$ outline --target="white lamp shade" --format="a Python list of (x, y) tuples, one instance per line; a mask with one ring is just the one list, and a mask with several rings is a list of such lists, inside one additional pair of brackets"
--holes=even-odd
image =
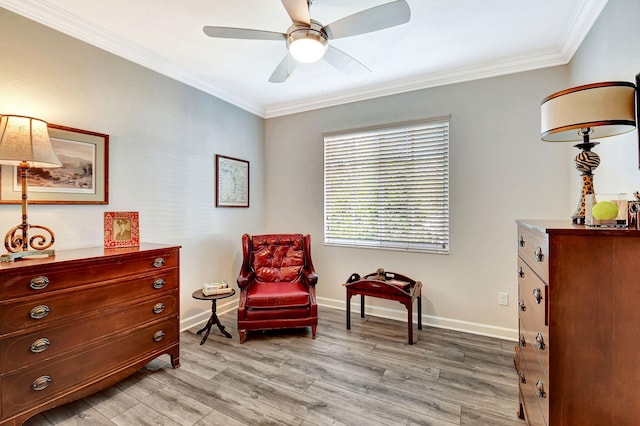
[(63, 166), (55, 153), (50, 141), (46, 122), (38, 119), (24, 116), (12, 115), (0, 115), (0, 164), (18, 166), (21, 162), (26, 162), (32, 167), (48, 168)]
[(635, 110), (636, 88), (633, 83), (616, 81), (591, 84), (572, 88), (555, 93), (544, 99), (541, 106), (541, 135), (543, 141), (560, 142), (579, 141), (583, 139), (583, 135), (580, 129), (590, 128), (589, 139), (596, 139), (625, 133), (634, 129), (636, 125), (636, 115)]

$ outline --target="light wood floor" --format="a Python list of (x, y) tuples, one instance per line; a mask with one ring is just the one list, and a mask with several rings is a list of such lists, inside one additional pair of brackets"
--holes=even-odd
[(513, 342), (426, 327), (420, 332), (414, 324), (415, 345), (406, 344), (406, 323), (374, 317), (360, 318), (359, 312), (352, 312), (352, 330), (345, 330), (345, 311), (320, 307), (317, 339), (311, 339), (309, 329), (251, 333), (244, 344), (240, 345), (235, 325), (235, 311), (222, 315), (220, 319), (234, 338), (226, 339), (215, 326), (207, 342), (202, 346), (194, 330), (181, 333), (181, 367), (173, 370), (163, 356), (129, 378), (107, 390), (40, 414), (29, 420), (25, 425), (298, 425), (302, 426), (321, 425), (524, 425), (517, 418), (517, 379), (513, 365)]

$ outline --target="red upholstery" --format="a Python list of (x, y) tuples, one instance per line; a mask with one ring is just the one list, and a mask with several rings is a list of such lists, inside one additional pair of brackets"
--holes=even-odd
[(242, 236), (243, 264), (237, 281), (240, 289), (240, 296), (237, 320), (241, 343), (246, 339), (246, 331), (284, 328), (312, 327), (312, 338), (315, 338), (317, 323), (317, 306), (315, 294), (315, 287), (318, 278), (313, 266), (310, 253), (310, 236), (299, 234), (279, 234), (250, 236), (246, 234)]

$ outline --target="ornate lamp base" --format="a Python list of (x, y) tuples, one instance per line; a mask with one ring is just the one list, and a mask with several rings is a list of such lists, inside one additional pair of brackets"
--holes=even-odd
[(588, 142), (588, 134), (585, 142), (573, 146), (583, 150), (579, 153), (578, 153), (574, 160), (574, 164), (576, 169), (581, 172), (582, 186), (581, 193), (575, 213), (572, 216), (572, 222), (575, 224), (585, 224), (585, 218), (586, 196), (594, 193), (593, 175), (593, 171), (597, 168), (600, 163), (600, 159), (597, 153), (591, 151), (591, 148), (598, 144), (598, 142)]
[[(45, 226), (26, 224), (26, 213), (23, 217), (23, 223), (10, 229), (5, 238), (5, 247), (8, 253), (0, 256), (0, 262), (7, 262), (22, 258), (29, 257), (54, 256), (56, 251), (48, 248), (53, 245), (55, 238), (53, 231)], [(29, 236), (29, 231), (33, 229), (41, 229), (36, 235)]]

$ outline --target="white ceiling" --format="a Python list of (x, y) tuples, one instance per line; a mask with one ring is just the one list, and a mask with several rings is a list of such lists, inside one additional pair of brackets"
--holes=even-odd
[[(285, 83), (268, 83), (268, 77), (287, 52), (285, 42), (209, 38), (201, 31), (204, 25), (249, 28), (285, 33), (291, 22), (280, 0), (0, 0), (0, 6), (202, 90), (262, 117), (270, 117), (364, 99), (428, 87), (562, 64), (569, 61), (608, 0), (407, 0), (411, 9), (411, 21), (407, 24), (371, 33), (330, 41), (331, 45), (354, 57), (373, 71), (358, 80), (344, 75), (323, 61), (308, 65), (300, 65)], [(311, 8), (311, 17), (325, 25), (356, 12), (385, 3), (391, 0), (315, 0)]]

